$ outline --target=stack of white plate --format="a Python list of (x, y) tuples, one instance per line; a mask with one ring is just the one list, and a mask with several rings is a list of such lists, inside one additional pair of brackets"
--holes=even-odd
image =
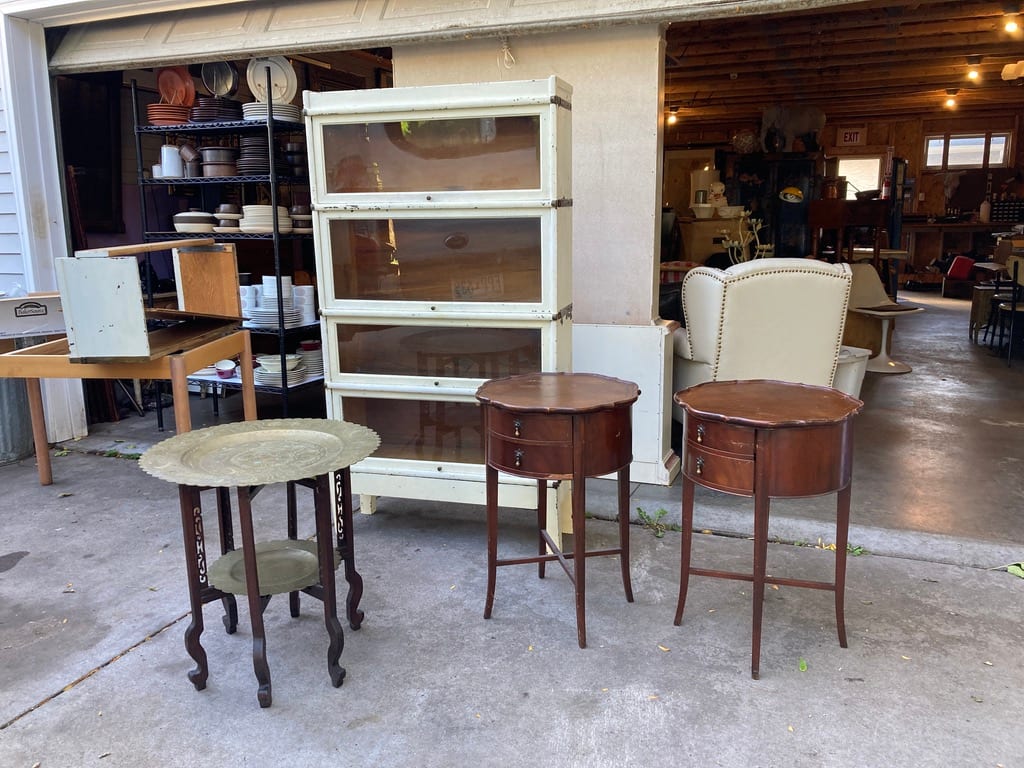
[(323, 376), (324, 370), (323, 354), (321, 349), (313, 350), (304, 350), (300, 348), (297, 353), (302, 356), (303, 360), (298, 366), (304, 368), (309, 376)]
[[(301, 107), (297, 105), (280, 103), (274, 103), (273, 108), (273, 119), (283, 121), (301, 123), (303, 120)], [(243, 120), (262, 122), (267, 120), (268, 114), (268, 105), (263, 102), (242, 103)]]
[[(278, 310), (276, 306), (265, 305), (261, 307), (248, 310), (247, 314), (251, 327), (274, 328), (279, 328), (279, 321)], [(301, 311), (296, 309), (284, 308), (284, 316), (285, 328), (301, 327), (303, 324)]]
[[(254, 369), (254, 380), (257, 385), (276, 386), (282, 386), (283, 378), (281, 372), (271, 372), (262, 367), (258, 367)], [(287, 385), (292, 386), (300, 383), (305, 380), (307, 373), (306, 369), (301, 363), (296, 368), (286, 371)]]
[[(238, 225), (243, 233), (255, 233), (264, 234), (273, 232), (273, 207), (269, 205), (245, 205), (243, 209), (243, 217)], [(292, 233), (292, 223), (286, 207), (278, 206), (278, 231), (283, 234)]]

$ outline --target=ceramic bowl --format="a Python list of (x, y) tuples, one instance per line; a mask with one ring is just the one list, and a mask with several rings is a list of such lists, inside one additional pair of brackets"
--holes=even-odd
[(212, 223), (215, 217), (211, 214), (195, 209), (181, 212), (174, 214), (173, 219), (174, 223)]
[(711, 218), (714, 212), (714, 207), (709, 204), (694, 204), (692, 207), (695, 217), (699, 219), (707, 219)]
[(232, 378), (235, 374), (236, 364), (233, 360), (227, 359), (223, 359), (216, 362), (214, 366), (218, 377), (225, 379)]
[(175, 231), (181, 233), (212, 233), (214, 230), (214, 224), (212, 223), (193, 224), (189, 223), (181, 223), (175, 222), (174, 227)]
[[(281, 359), (279, 355), (261, 355), (256, 358), (257, 364), (268, 372), (277, 373), (281, 373)], [(285, 356), (287, 370), (291, 370), (297, 367), (303, 359), (302, 355), (296, 354), (289, 354)]]
[(198, 150), (201, 153), (204, 164), (209, 163), (233, 163), (237, 160), (239, 152), (236, 148), (222, 147), (203, 147)]
[(235, 162), (227, 163), (217, 163), (204, 161), (202, 167), (204, 177), (228, 177), (237, 175), (237, 168)]
[(744, 206), (722, 206), (718, 208), (718, 214), (720, 218), (736, 218), (740, 216), (744, 210)]

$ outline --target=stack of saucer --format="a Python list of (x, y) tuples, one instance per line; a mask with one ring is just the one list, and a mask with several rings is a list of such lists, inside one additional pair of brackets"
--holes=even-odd
[[(259, 233), (264, 234), (273, 232), (274, 210), (271, 205), (247, 205), (242, 207), (243, 217), (240, 223), (241, 231), (247, 233)], [(277, 206), (278, 231), (282, 234), (291, 233), (292, 229), (291, 219), (287, 208), (283, 206)]]
[(194, 104), (191, 108), (189, 116), (191, 122), (207, 122), (238, 121), (242, 119), (242, 113), (241, 104), (233, 100), (217, 97), (197, 97)]
[(324, 365), (321, 345), (319, 341), (302, 341), (296, 353), (302, 356), (303, 360), (299, 365), (306, 369), (307, 375), (312, 377), (324, 375)]
[(254, 369), (254, 380), (257, 385), (276, 386), (282, 386), (282, 380), (286, 378), (287, 384), (293, 386), (304, 381), (307, 375), (307, 371), (301, 362), (297, 367), (286, 371), (286, 377), (283, 377), (281, 372), (272, 372), (262, 367), (258, 367)]
[(268, 153), (268, 138), (264, 135), (244, 136), (239, 139), (240, 154), (237, 163), (238, 175), (264, 175), (270, 173), (270, 163)]
[[(271, 274), (262, 277), (261, 296), (259, 305), (250, 309), (248, 314), (252, 327), (279, 328), (277, 278)], [(292, 278), (285, 276), (281, 276), (281, 292), (284, 320), (284, 328), (290, 328), (302, 326), (302, 311), (294, 306)]]
[[(301, 106), (291, 104), (275, 103), (273, 107), (273, 120), (301, 123), (303, 120)], [(253, 102), (242, 105), (243, 120), (260, 122), (268, 120), (268, 104), (264, 102)]]
[(188, 123), (189, 119), (190, 106), (182, 104), (170, 104), (160, 103), (158, 104), (149, 104), (146, 108), (148, 122), (152, 125), (179, 125)]

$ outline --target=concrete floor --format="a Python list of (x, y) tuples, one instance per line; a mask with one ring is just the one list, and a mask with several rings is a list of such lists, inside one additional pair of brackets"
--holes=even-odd
[[(532, 569), (501, 569), (493, 619), (481, 618), (485, 584), (481, 507), (382, 498), (377, 515), (356, 517), (357, 562), (366, 584), (364, 628), (346, 633), (344, 686), (332, 690), (324, 668), (325, 637), (316, 601), (305, 597), (302, 617), (292, 620), (280, 597), (265, 612), (275, 704), (265, 711), (257, 706), (244, 604), (237, 635), (222, 633), (216, 603), (204, 610), (211, 675), (207, 691), (196, 692), (184, 676), (192, 665), (181, 644), (188, 608), (175, 488), (104, 452), (136, 453), (162, 438), (150, 413), (101, 428), (54, 455), (54, 486), (39, 487), (31, 459), (0, 468), (4, 522), (0, 544), (0, 766), (192, 766), (202, 761), (262, 765), (428, 766), (527, 765), (589, 766), (877, 766), (882, 765), (1023, 766), (1024, 748), (1018, 705), (1024, 679), (1019, 643), (1024, 582), (1000, 567), (1024, 559), (1021, 512), (1024, 445), (1023, 360), (1011, 367), (967, 339), (967, 302), (907, 293), (929, 311), (898, 321), (893, 354), (915, 368), (906, 376), (868, 375), (862, 394), (867, 407), (857, 421), (851, 544), (868, 552), (849, 561), (847, 603), (848, 649), (838, 648), (829, 594), (792, 589), (767, 590), (760, 682), (749, 677), (750, 588), (741, 582), (693, 578), (683, 626), (671, 625), (677, 595), (679, 534), (671, 529), (660, 539), (639, 524), (632, 527), (634, 604), (625, 604), (614, 560), (592, 560), (588, 572), (588, 649), (576, 648), (570, 584), (555, 568), (540, 582)], [(773, 504), (772, 535), (784, 542), (769, 547), (770, 570), (806, 578), (829, 578), (832, 552), (812, 545), (832, 542), (834, 497)], [(750, 501), (699, 491), (696, 526), (718, 534), (695, 537), (694, 563), (739, 570), (750, 567)], [(630, 506), (678, 524), (679, 484), (670, 488), (635, 485)], [(503, 511), (502, 547), (525, 550), (532, 540), (527, 513)], [(588, 512), (609, 519), (615, 504), (610, 481), (588, 482)], [(258, 497), (258, 526), (282, 527), (278, 488)], [(598, 518), (587, 525), (592, 547), (614, 540), (614, 524)], [(193, 402), (197, 426), (210, 419), (209, 401)]]

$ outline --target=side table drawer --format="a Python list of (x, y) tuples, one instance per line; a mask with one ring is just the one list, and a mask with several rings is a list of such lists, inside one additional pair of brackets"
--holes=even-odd
[(559, 475), (571, 477), (573, 469), (573, 454), (572, 443), (545, 442), (541, 443), (511, 440), (492, 433), (488, 436), (487, 451), (487, 460), (490, 465), (500, 470), (519, 475), (542, 477), (553, 477)]
[(573, 421), (571, 415), (555, 415), (544, 413), (519, 413), (493, 407), (489, 408), (489, 432), (522, 440), (539, 441), (571, 442), (573, 434)]
[(687, 415), (687, 440), (700, 447), (705, 447), (714, 450), (747, 456), (753, 456), (755, 445), (755, 432), (754, 428), (729, 425), (719, 422), (707, 421)]
[(687, 441), (685, 466), (684, 470), (687, 476), (695, 482), (703, 486), (727, 492), (743, 495), (752, 495), (754, 486), (754, 461), (752, 457), (740, 457), (712, 450), (692, 441)]

